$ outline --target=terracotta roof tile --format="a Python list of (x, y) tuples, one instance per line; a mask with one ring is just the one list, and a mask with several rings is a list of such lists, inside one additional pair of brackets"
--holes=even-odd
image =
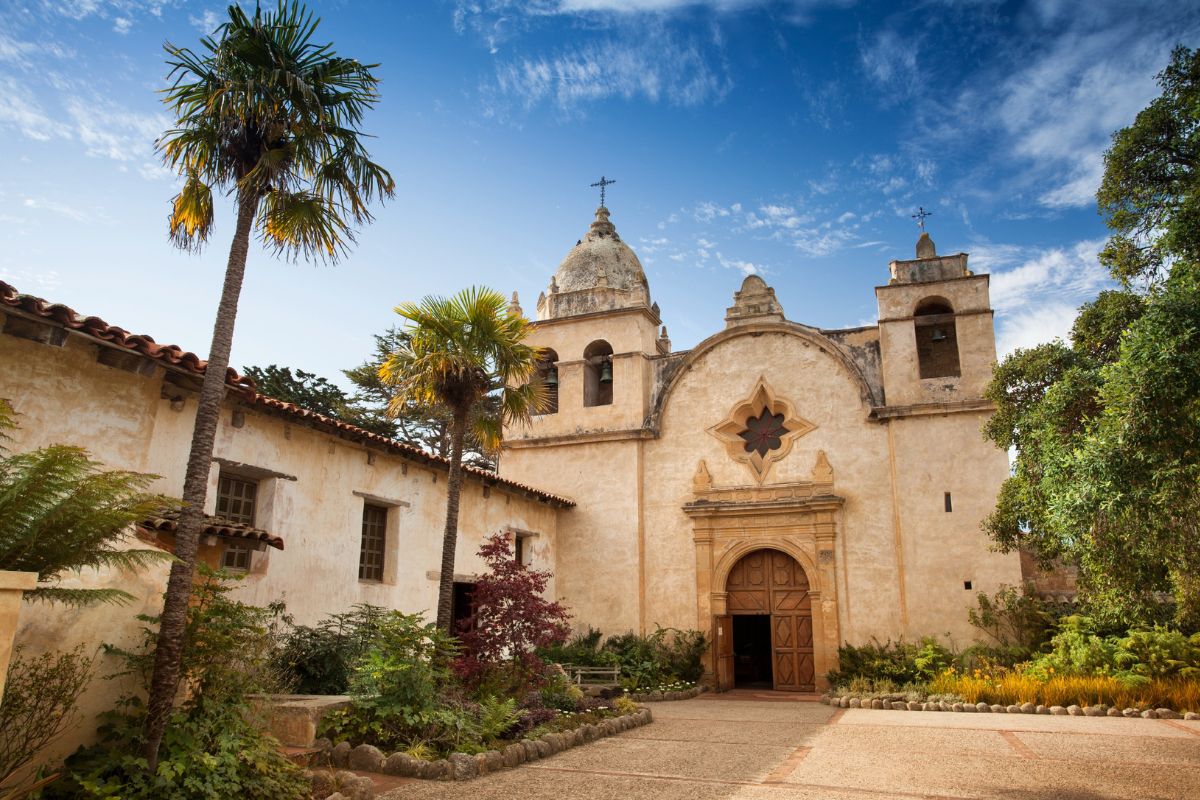
[[(205, 514), (206, 527), (202, 530), (202, 534), (230, 538), (262, 541), (271, 546), (281, 550), (284, 550), (284, 540), (279, 536), (262, 529), (241, 523), (231, 522), (222, 518)], [(141, 521), (140, 526), (146, 530), (174, 533), (178, 531), (178, 512), (169, 512)]]
[[(83, 317), (68, 306), (50, 303), (38, 297), (22, 294), (9, 284), (0, 280), (0, 306), (8, 306), (102, 341), (133, 351), (171, 367), (198, 375), (205, 374), (206, 361), (175, 345), (160, 345), (150, 336), (132, 334), (95, 316)], [(259, 393), (250, 377), (241, 375), (232, 367), (227, 370), (226, 383), (250, 404), (288, 416), (306, 421), (342, 436), (379, 445), (408, 459), (449, 470), (449, 460), (418, 448), (344, 422)], [(513, 480), (506, 479), (486, 470), (464, 465), (464, 473), (486, 485), (506, 487), (560, 507), (574, 507), (574, 501)]]

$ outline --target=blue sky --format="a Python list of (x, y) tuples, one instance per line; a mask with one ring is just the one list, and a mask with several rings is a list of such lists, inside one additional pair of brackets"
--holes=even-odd
[[(527, 313), (561, 259), (587, 228), (598, 200), (590, 184), (603, 174), (617, 179), (607, 202), (620, 234), (638, 251), (676, 348), (689, 347), (722, 327), (724, 310), (745, 273), (759, 271), (774, 288), (790, 319), (827, 328), (872, 324), (876, 314), (872, 287), (886, 282), (888, 260), (912, 257), (917, 205), (934, 211), (927, 225), (941, 252), (968, 251), (974, 270), (991, 272), (1000, 348), (1003, 352), (1066, 334), (1076, 307), (1107, 284), (1095, 256), (1106, 234), (1093, 202), (1106, 142), (1157, 94), (1154, 79), (1175, 44), (1200, 46), (1200, 2), (943, 1), (904, 4), (822, 0), (457, 0), (374, 3), (312, 2), (338, 53), (381, 65), (382, 103), (366, 120), (373, 155), (397, 178), (397, 197), (378, 211), (350, 257), (333, 268), (286, 262), (256, 248), (250, 258), (234, 349), (235, 365), (281, 363), (334, 377), (368, 355), (373, 334), (394, 322), (394, 304), (479, 283), (519, 293)], [(192, 46), (225, 15), (222, 4), (184, 0), (67, 0), (17, 3), (0, 0), (0, 277), (21, 289), (205, 354), (232, 225), (227, 205), (208, 249), (199, 256), (174, 251), (166, 238), (165, 217), (177, 183), (155, 158), (153, 139), (171, 123), (156, 91), (164, 85), (163, 41)]]

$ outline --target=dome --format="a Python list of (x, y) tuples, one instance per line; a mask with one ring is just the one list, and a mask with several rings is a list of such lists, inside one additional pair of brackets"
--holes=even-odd
[(609, 218), (609, 210), (603, 205), (596, 210), (596, 217), (587, 233), (562, 261), (553, 278), (554, 290), (562, 293), (580, 291), (601, 287), (638, 293), (648, 300), (649, 296), (648, 284), (640, 262), (633, 250), (621, 240)]

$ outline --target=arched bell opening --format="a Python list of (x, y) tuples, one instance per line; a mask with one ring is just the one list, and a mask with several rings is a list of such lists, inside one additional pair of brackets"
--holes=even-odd
[(557, 364), (559, 360), (558, 354), (552, 349), (544, 347), (539, 358), (535, 379), (541, 382), (546, 387), (548, 398), (548, 404), (546, 408), (538, 413), (545, 414), (553, 414), (558, 412), (559, 386), (559, 378)]
[(960, 377), (961, 373), (954, 312), (949, 302), (942, 298), (927, 298), (919, 303), (914, 313), (914, 321), (920, 378)]
[(725, 581), (725, 614), (716, 617), (716, 667), (718, 688), (771, 688), (784, 691), (811, 692), (816, 690), (812, 604), (808, 577), (802, 565), (787, 553), (772, 549), (758, 549), (745, 554), (731, 568)]
[(586, 347), (584, 353), (584, 407), (610, 405), (613, 401), (613, 351), (610, 344), (603, 340), (595, 340)]

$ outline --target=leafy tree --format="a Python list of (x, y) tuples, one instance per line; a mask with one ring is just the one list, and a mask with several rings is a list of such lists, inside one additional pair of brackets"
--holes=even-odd
[(521, 691), (544, 670), (544, 664), (535, 651), (563, 644), (569, 634), (569, 612), (562, 604), (543, 598), (551, 573), (529, 568), (515, 559), (513, 547), (507, 534), (497, 533), (489, 537), (477, 552), (489, 568), (475, 584), (473, 598), (474, 614), (463, 623), (460, 636), (464, 651), (459, 663), (460, 671), (471, 683), (498, 682), (510, 692)]
[[(11, 455), (0, 445), (0, 570), (38, 572), (40, 586), (26, 596), (80, 605), (97, 602), (126, 603), (136, 598), (119, 588), (69, 589), (54, 584), (66, 572), (105, 567), (135, 569), (170, 557), (161, 550), (123, 547), (132, 537), (132, 525), (174, 504), (170, 499), (145, 491), (157, 476), (106, 470), (82, 448), (59, 445)], [(12, 407), (0, 399), (0, 444), (16, 425)]]
[[(408, 334), (402, 329), (391, 327), (383, 335), (375, 335), (375, 351), (372, 357), (357, 367), (342, 371), (357, 388), (353, 401), (364, 419), (379, 427), (387, 426), (393, 438), (448, 459), (451, 453), (450, 426), (452, 415), (443, 405), (418, 403), (412, 399), (395, 405), (396, 387), (385, 382), (380, 375), (380, 369), (384, 362), (407, 341)], [(495, 471), (497, 464), (486, 446), (480, 441), (473, 428), (468, 428), (464, 444), (464, 462), (474, 467)], [(499, 392), (493, 390), (482, 399), (481, 415), (495, 417), (499, 415)], [(394, 417), (389, 415), (389, 408), (393, 409)]]
[(998, 410), (984, 432), (1002, 448), (1017, 447), (1017, 462), (985, 527), (1003, 549), (1026, 547), (1044, 563), (1059, 558), (1078, 564), (1081, 591), (1091, 614), (1103, 625), (1154, 622), (1170, 610), (1160, 600), (1169, 593), (1176, 624), (1200, 628), (1200, 466), (1200, 189), (1196, 170), (1200, 160), (1200, 53), (1179, 47), (1158, 80), (1163, 92), (1130, 126), (1114, 134), (1098, 202), (1114, 234), (1100, 258), (1126, 289), (1104, 293), (1083, 309), (1074, 326), (1071, 345), (1057, 342), (1014, 353), (998, 366), (987, 394)]
[(256, 390), (260, 393), (385, 436), (393, 437), (395, 426), (384, 416), (362, 407), (349, 397), (335, 384), (313, 373), (272, 364), (265, 367), (250, 366), (243, 368), (243, 374), (255, 381)]
[[(395, 390), (388, 411), (395, 416), (403, 415), (412, 403), (419, 407), (441, 407), (450, 414), (450, 463), (436, 626), (449, 633), (452, 620), (453, 579), (465, 440), (469, 429), (491, 449), (499, 445), (503, 422), (527, 422), (533, 412), (545, 408), (549, 397), (542, 383), (530, 380), (536, 371), (540, 350), (524, 343), (530, 325), (524, 317), (508, 313), (506, 297), (493, 290), (473, 286), (449, 298), (427, 296), (420, 304), (406, 303), (395, 309), (407, 322), (404, 335), (378, 371), (381, 379)], [(484, 414), (485, 399), (499, 383), (499, 415)]]
[(213, 188), (233, 195), (238, 214), (198, 406), (183, 490), (184, 505), (176, 538), (177, 563), (172, 568), (165, 599), (146, 723), (146, 759), (152, 772), (178, 684), (189, 597), (214, 442), (226, 380), (238, 302), (252, 232), (257, 229), (264, 244), (283, 254), (336, 261), (354, 240), (353, 225), (370, 222), (369, 203), (392, 194), (395, 184), (387, 171), (371, 161), (362, 143), (361, 122), (379, 98), (373, 66), (335, 55), (331, 45), (312, 41), (319, 21), (297, 3), (280, 2), (276, 10), (249, 16), (236, 4), (228, 8), (229, 19), (201, 42), (200, 52), (167, 44), (170, 73), (164, 100), (176, 117), (176, 127), (166, 132), (158, 143), (164, 162), (185, 179), (168, 220), (171, 240), (183, 249), (200, 248), (209, 238), (214, 221)]

